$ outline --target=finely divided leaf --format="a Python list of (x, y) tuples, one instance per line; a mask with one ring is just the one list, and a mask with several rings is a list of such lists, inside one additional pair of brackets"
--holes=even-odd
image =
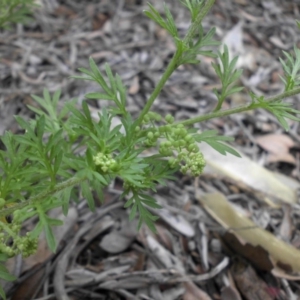
[(80, 185), (81, 185), (82, 193), (83, 195), (86, 199), (88, 203), (88, 205), (91, 211), (95, 211), (95, 204), (94, 199), (89, 186), (87, 181), (83, 181)]
[(194, 134), (194, 137), (197, 142), (205, 142), (217, 151), (223, 155), (225, 155), (228, 153), (238, 157), (241, 157), (239, 153), (235, 150), (226, 144), (222, 143), (223, 142), (227, 141), (232, 141), (233, 139), (232, 137), (220, 136), (217, 135), (217, 131), (215, 130), (209, 130), (199, 134)]
[(47, 243), (52, 252), (55, 252), (56, 250), (56, 241), (52, 230), (50, 226), (49, 226), (50, 224), (46, 222), (44, 222), (44, 229)]

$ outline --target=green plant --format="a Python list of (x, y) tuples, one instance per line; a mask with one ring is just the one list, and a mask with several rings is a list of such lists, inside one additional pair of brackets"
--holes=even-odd
[(10, 24), (17, 23), (23, 23), (28, 21), (33, 8), (37, 6), (35, 3), (37, 1), (33, 0), (0, 0), (0, 28), (2, 27), (7, 28)]
[[(298, 70), (298, 49), (295, 61), (290, 54), (285, 54), (289, 62), (282, 62), (286, 75), (283, 80), (286, 86), (283, 93), (267, 99), (251, 94), (252, 102), (246, 105), (222, 110), (223, 101), (232, 93), (239, 92), (242, 88), (233, 85), (242, 73), (234, 68), (238, 58), (229, 59), (228, 50), (225, 45), (224, 51), (215, 53), (207, 48), (218, 45), (213, 39), (214, 28), (204, 35), (201, 23), (214, 4), (214, 0), (180, 0), (191, 12), (191, 25), (185, 37), (180, 37), (170, 10), (165, 5), (165, 14), (164, 18), (151, 4), (145, 14), (169, 32), (173, 38), (177, 50), (138, 117), (135, 120), (126, 108), (126, 89), (119, 75), (114, 75), (109, 66), (105, 64), (105, 73), (100, 72), (93, 59), (89, 60), (90, 69), (80, 69), (81, 75), (73, 78), (97, 82), (101, 88), (100, 92), (86, 94), (86, 98), (110, 101), (112, 105), (99, 114), (99, 121), (93, 120), (86, 102), (82, 102), (82, 110), (78, 109), (74, 100), (68, 102), (59, 111), (58, 104), (60, 96), (59, 90), (52, 97), (46, 89), (42, 97), (32, 96), (41, 108), (29, 107), (36, 115), (36, 119), (29, 122), (17, 116), (16, 121), (25, 132), (18, 136), (7, 131), (1, 139), (5, 149), (0, 151), (0, 215), (1, 219), (0, 250), (0, 260), (19, 254), (27, 256), (36, 251), (38, 235), (44, 230), (49, 247), (55, 252), (56, 244), (51, 227), (61, 225), (61, 221), (49, 217), (46, 212), (55, 207), (61, 207), (67, 215), (71, 197), (76, 200), (81, 192), (91, 210), (95, 210), (94, 195), (103, 200), (103, 189), (117, 177), (124, 181), (122, 198), (126, 198), (125, 208), (130, 208), (129, 219), (139, 218), (138, 227), (144, 222), (151, 230), (155, 231), (154, 223), (157, 218), (148, 208), (161, 208), (148, 191), (156, 192), (156, 186), (174, 178), (174, 173), (179, 170), (197, 177), (201, 174), (205, 165), (205, 160), (198, 143), (207, 143), (213, 148), (224, 155), (228, 153), (239, 156), (237, 152), (226, 144), (231, 138), (217, 135), (216, 131), (212, 130), (199, 133), (192, 125), (211, 119), (259, 108), (267, 109), (274, 114), (287, 131), (288, 127), (287, 119), (300, 121), (296, 116), (300, 112), (282, 102), (284, 98), (300, 93), (297, 74)], [(150, 110), (152, 105), (173, 72), (182, 64), (198, 64), (200, 55), (208, 55), (220, 59), (220, 64), (212, 64), (222, 84), (220, 91), (214, 91), (218, 101), (217, 106), (211, 113), (178, 122), (170, 115), (162, 116)], [(34, 216), (39, 217), (34, 230), (23, 236), (19, 233), (23, 222)], [(12, 279), (2, 265), (0, 277), (8, 280)], [(157, 153), (149, 156), (141, 155), (149, 148), (158, 149)], [(115, 126), (111, 125), (113, 118), (119, 118), (122, 124)], [(12, 214), (12, 223), (7, 223), (4, 218)], [(0, 290), (1, 296), (5, 297), (4, 293)]]

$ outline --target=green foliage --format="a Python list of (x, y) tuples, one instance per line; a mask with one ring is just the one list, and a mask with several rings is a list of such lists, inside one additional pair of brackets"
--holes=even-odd
[(218, 56), (210, 50), (205, 50), (202, 48), (207, 47), (218, 46), (219, 44), (220, 43), (212, 39), (215, 33), (215, 28), (210, 29), (210, 31), (205, 35), (204, 35), (202, 26), (200, 24), (199, 28), (199, 32), (196, 41), (190, 41), (189, 46), (183, 54), (178, 64), (196, 64), (200, 63), (200, 60), (196, 58), (198, 55), (202, 55), (211, 57), (215, 58)]
[(80, 67), (79, 71), (86, 75), (84, 76), (72, 76), (75, 78), (85, 80), (93, 81), (97, 82), (104, 92), (96, 93), (90, 93), (86, 95), (86, 99), (92, 99), (107, 100), (112, 101), (116, 104), (116, 108), (112, 108), (112, 113), (116, 114), (120, 114), (127, 115), (126, 106), (126, 89), (121, 80), (120, 76), (117, 74), (113, 76), (111, 69), (107, 63), (105, 66), (106, 74), (109, 80), (105, 80), (92, 58), (89, 58), (89, 63), (91, 71)]
[(181, 3), (189, 9), (191, 16), (191, 21), (194, 22), (199, 14), (204, 5), (204, 0), (180, 0)]
[(285, 76), (285, 78), (281, 78), (285, 85), (285, 91), (289, 91), (293, 90), (295, 86), (299, 86), (300, 82), (300, 73), (299, 75), (300, 67), (300, 49), (297, 49), (295, 45), (294, 48), (294, 52), (295, 58), (290, 54), (284, 51), (283, 52), (286, 58), (286, 63), (283, 59), (279, 58), (284, 70)]
[(147, 206), (157, 209), (161, 208), (161, 206), (157, 204), (155, 199), (152, 197), (146, 194), (139, 193), (133, 193), (133, 196), (129, 198), (129, 199), (125, 204), (124, 208), (131, 207), (131, 211), (129, 217), (130, 220), (133, 220), (135, 218), (137, 211), (139, 214), (139, 219), (138, 228), (139, 230), (143, 222), (153, 231), (155, 232), (156, 230), (154, 224), (154, 220), (155, 222), (158, 218), (159, 217), (153, 215), (147, 210)]
[[(16, 277), (10, 274), (4, 264), (4, 263), (8, 258), (8, 256), (6, 254), (0, 253), (0, 279), (11, 282), (12, 280), (13, 282), (16, 278)], [(4, 291), (1, 285), (0, 286), (0, 295), (2, 298), (2, 299), (6, 300), (6, 296)]]
[(203, 132), (200, 134), (196, 134), (194, 135), (195, 141), (200, 142), (204, 142), (220, 153), (220, 154), (225, 155), (229, 153), (235, 156), (240, 157), (240, 154), (232, 148), (223, 142), (227, 142), (235, 140), (233, 139), (235, 138), (224, 136), (218, 136), (216, 130), (210, 130)]
[(164, 9), (166, 17), (165, 19), (161, 16), (159, 12), (149, 3), (148, 2), (149, 10), (145, 10), (144, 13), (147, 17), (151, 19), (161, 26), (162, 28), (166, 29), (173, 38), (178, 39), (179, 39), (177, 28), (173, 17), (168, 7), (164, 3)]
[(289, 130), (289, 126), (286, 120), (287, 119), (289, 119), (295, 121), (300, 121), (300, 118), (296, 117), (296, 115), (300, 114), (300, 111), (295, 109), (290, 106), (293, 105), (289, 103), (285, 103), (281, 100), (278, 100), (273, 102), (267, 101), (266, 100), (264, 96), (259, 97), (252, 93), (250, 93), (250, 95), (252, 99), (252, 105), (251, 105), (253, 109), (257, 108), (257, 107), (265, 109), (271, 112), (277, 119), (283, 128), (287, 131)]
[[(103, 202), (103, 189), (118, 177), (123, 183), (123, 192), (121, 196), (126, 201), (124, 207), (129, 210), (129, 220), (138, 219), (138, 228), (145, 224), (154, 232), (157, 218), (153, 209), (160, 208), (153, 195), (158, 185), (165, 185), (167, 180), (172, 180), (176, 171), (195, 176), (201, 175), (205, 166), (205, 159), (199, 146), (204, 142), (223, 155), (229, 154), (239, 156), (237, 152), (225, 143), (233, 138), (218, 135), (216, 130), (210, 130), (200, 133), (193, 127), (195, 123), (253, 109), (262, 108), (272, 112), (284, 128), (288, 130), (287, 119), (299, 121), (297, 116), (300, 112), (283, 102), (283, 98), (300, 93), (299, 82), (300, 51), (295, 47), (295, 56), (285, 53), (287, 63), (281, 60), (285, 73), (285, 92), (268, 99), (251, 94), (252, 102), (243, 106), (226, 110), (220, 110), (226, 98), (242, 89), (234, 85), (243, 71), (235, 69), (237, 57), (230, 60), (227, 46), (222, 52), (215, 53), (210, 49), (220, 44), (213, 39), (215, 28), (210, 29), (205, 35), (201, 22), (215, 1), (180, 0), (191, 12), (191, 25), (185, 37), (180, 38), (173, 16), (165, 5), (163, 18), (151, 4), (145, 14), (169, 32), (173, 38), (176, 46), (176, 51), (161, 79), (157, 84), (139, 116), (135, 119), (129, 112), (126, 105), (126, 88), (118, 74), (114, 74), (109, 66), (105, 65), (104, 72), (100, 71), (95, 61), (90, 57), (88, 69), (78, 69), (82, 74), (73, 77), (82, 80), (93, 81), (99, 85), (99, 92), (89, 93), (86, 98), (92, 100), (109, 101), (110, 105), (99, 113), (97, 121), (92, 117), (87, 102), (82, 101), (82, 107), (78, 109), (76, 99), (71, 100), (60, 106), (60, 90), (52, 95), (45, 89), (42, 97), (33, 95), (36, 105), (28, 106), (36, 115), (35, 119), (29, 121), (17, 116), (16, 120), (24, 133), (20, 134), (5, 133), (1, 138), (3, 148), (0, 153), (0, 261), (4, 261), (9, 257), (19, 254), (27, 256), (36, 251), (38, 237), (43, 231), (51, 251), (55, 251), (57, 247), (52, 227), (62, 225), (60, 220), (50, 218), (47, 213), (50, 209), (61, 207), (66, 216), (71, 199), (85, 198), (88, 206), (93, 212), (96, 208), (94, 200), (96, 196)], [(199, 63), (198, 55), (204, 55), (220, 59), (220, 63), (214, 63), (213, 67), (221, 82), (222, 86), (220, 91), (214, 90), (218, 100), (215, 110), (207, 114), (178, 122), (169, 114), (163, 116), (151, 110), (152, 105), (173, 72), (182, 64)], [(13, 3), (19, 3), (8, 11), (4, 10), (7, 19), (0, 19), (0, 25), (12, 21), (18, 21), (23, 18), (14, 18), (15, 10), (22, 16), (34, 1), (0, 1), (0, 7), (6, 7)], [(32, 216), (37, 220), (33, 230), (25, 234), (21, 233), (22, 224)], [(0, 279), (13, 280), (1, 262), (0, 265)], [(114, 118), (119, 120), (120, 125), (113, 125)], [(12, 216), (12, 222), (7, 222), (7, 216)], [(6, 297), (0, 287), (0, 296)]]
[(233, 87), (232, 84), (237, 80), (238, 80), (242, 73), (242, 70), (235, 70), (235, 66), (239, 57), (235, 56), (231, 61), (229, 57), (228, 47), (224, 44), (224, 52), (222, 53), (218, 51), (218, 56), (221, 62), (221, 64), (212, 63), (213, 68), (214, 68), (216, 73), (220, 79), (222, 84), (221, 92), (219, 92), (214, 88), (214, 92), (217, 97), (218, 101), (217, 107), (215, 109), (215, 111), (220, 110), (225, 99), (229, 96), (242, 90), (244, 87)]
[(17, 23), (22, 23), (26, 22), (30, 19), (29, 16), (30, 15), (33, 8), (37, 6), (35, 3), (35, 0), (0, 0), (0, 28), (7, 28), (10, 24)]

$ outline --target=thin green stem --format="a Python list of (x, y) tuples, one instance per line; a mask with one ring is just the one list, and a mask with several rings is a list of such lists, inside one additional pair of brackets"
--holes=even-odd
[(189, 119), (184, 121), (178, 122), (175, 124), (191, 125), (205, 121), (209, 120), (210, 119), (222, 117), (233, 114), (244, 112), (246, 111), (255, 109), (255, 108), (252, 103), (247, 105), (243, 106), (240, 106), (224, 110), (220, 111), (217, 111), (204, 115)]
[(146, 103), (138, 118), (135, 122), (135, 125), (138, 126), (140, 125), (143, 119), (147, 113), (148, 113), (157, 97), (160, 93), (164, 86), (166, 82), (172, 74), (177, 67), (177, 62), (181, 55), (181, 53), (177, 50), (174, 55), (169, 64), (166, 70), (159, 81), (149, 98)]
[(264, 100), (267, 102), (275, 102), (280, 100), (284, 100), (282, 99), (296, 95), (300, 93), (300, 87), (296, 88), (292, 90), (283, 92), (283, 93), (270, 97)]
[(66, 188), (76, 185), (80, 183), (84, 180), (86, 180), (86, 178), (82, 178), (74, 177), (72, 178), (67, 180), (63, 182), (56, 185), (53, 189), (44, 191), (35, 196), (34, 196), (30, 198), (26, 201), (15, 205), (11, 207), (4, 209), (3, 208), (0, 212), (0, 217), (6, 216), (10, 214), (19, 209), (21, 209), (29, 205), (32, 205), (40, 202), (46, 198), (53, 195), (58, 192), (65, 189)]
[(9, 235), (10, 237), (15, 238), (17, 235), (12, 231), (10, 227), (5, 224), (5, 222), (1, 222), (1, 232), (4, 228), (4, 232), (5, 230)]
[[(191, 125), (205, 121), (210, 120), (208, 119), (218, 118), (226, 116), (233, 114), (239, 113), (255, 109), (260, 107), (259, 103), (252, 103), (244, 105), (224, 110), (218, 111), (217, 111), (204, 115), (193, 118), (183, 121), (178, 122), (175, 124)], [(300, 87), (293, 90), (284, 92), (266, 99), (265, 98), (265, 102), (274, 102), (282, 100), (285, 98), (300, 94)]]
[(183, 41), (184, 41), (185, 44), (188, 45), (195, 35), (204, 18), (208, 13), (211, 9), (214, 4), (215, 0), (207, 0), (202, 10), (200, 11), (195, 20), (191, 25)]
[(225, 99), (225, 94), (222, 88), (222, 92), (219, 98), (218, 97), (218, 102), (214, 110), (212, 111), (215, 112), (216, 112), (220, 110)]
[[(178, 66), (178, 61), (182, 55), (182, 51), (177, 50), (169, 63), (167, 68), (156, 86), (153, 91), (146, 103), (138, 118), (135, 122), (135, 126), (140, 126), (145, 116), (151, 108), (154, 102), (160, 93), (164, 86), (166, 82), (170, 77), (174, 71)], [(209, 12), (215, 1), (216, 0), (208, 0), (203, 8), (199, 13), (195, 20), (191, 25), (183, 41), (187, 46), (191, 40), (192, 40), (200, 26), (203, 19), (207, 14)]]

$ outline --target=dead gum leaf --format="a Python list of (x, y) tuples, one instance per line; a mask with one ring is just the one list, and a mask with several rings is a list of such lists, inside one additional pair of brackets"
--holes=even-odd
[(265, 150), (273, 154), (279, 154), (288, 153), (290, 149), (290, 148), (294, 147), (294, 141), (288, 136), (284, 134), (266, 134), (268, 135), (263, 135), (256, 138), (256, 140), (257, 144)]
[(255, 247), (261, 247), (269, 253), (270, 258), (274, 263), (274, 267), (276, 266), (284, 267), (285, 271), (289, 269), (295, 272), (300, 272), (300, 251), (291, 245), (286, 243), (279, 239), (269, 232), (260, 228), (250, 220), (237, 212), (226, 199), (225, 196), (220, 193), (212, 193), (201, 196), (197, 196), (198, 200), (202, 204), (209, 214), (227, 230), (236, 236), (240, 240), (250, 244)]

